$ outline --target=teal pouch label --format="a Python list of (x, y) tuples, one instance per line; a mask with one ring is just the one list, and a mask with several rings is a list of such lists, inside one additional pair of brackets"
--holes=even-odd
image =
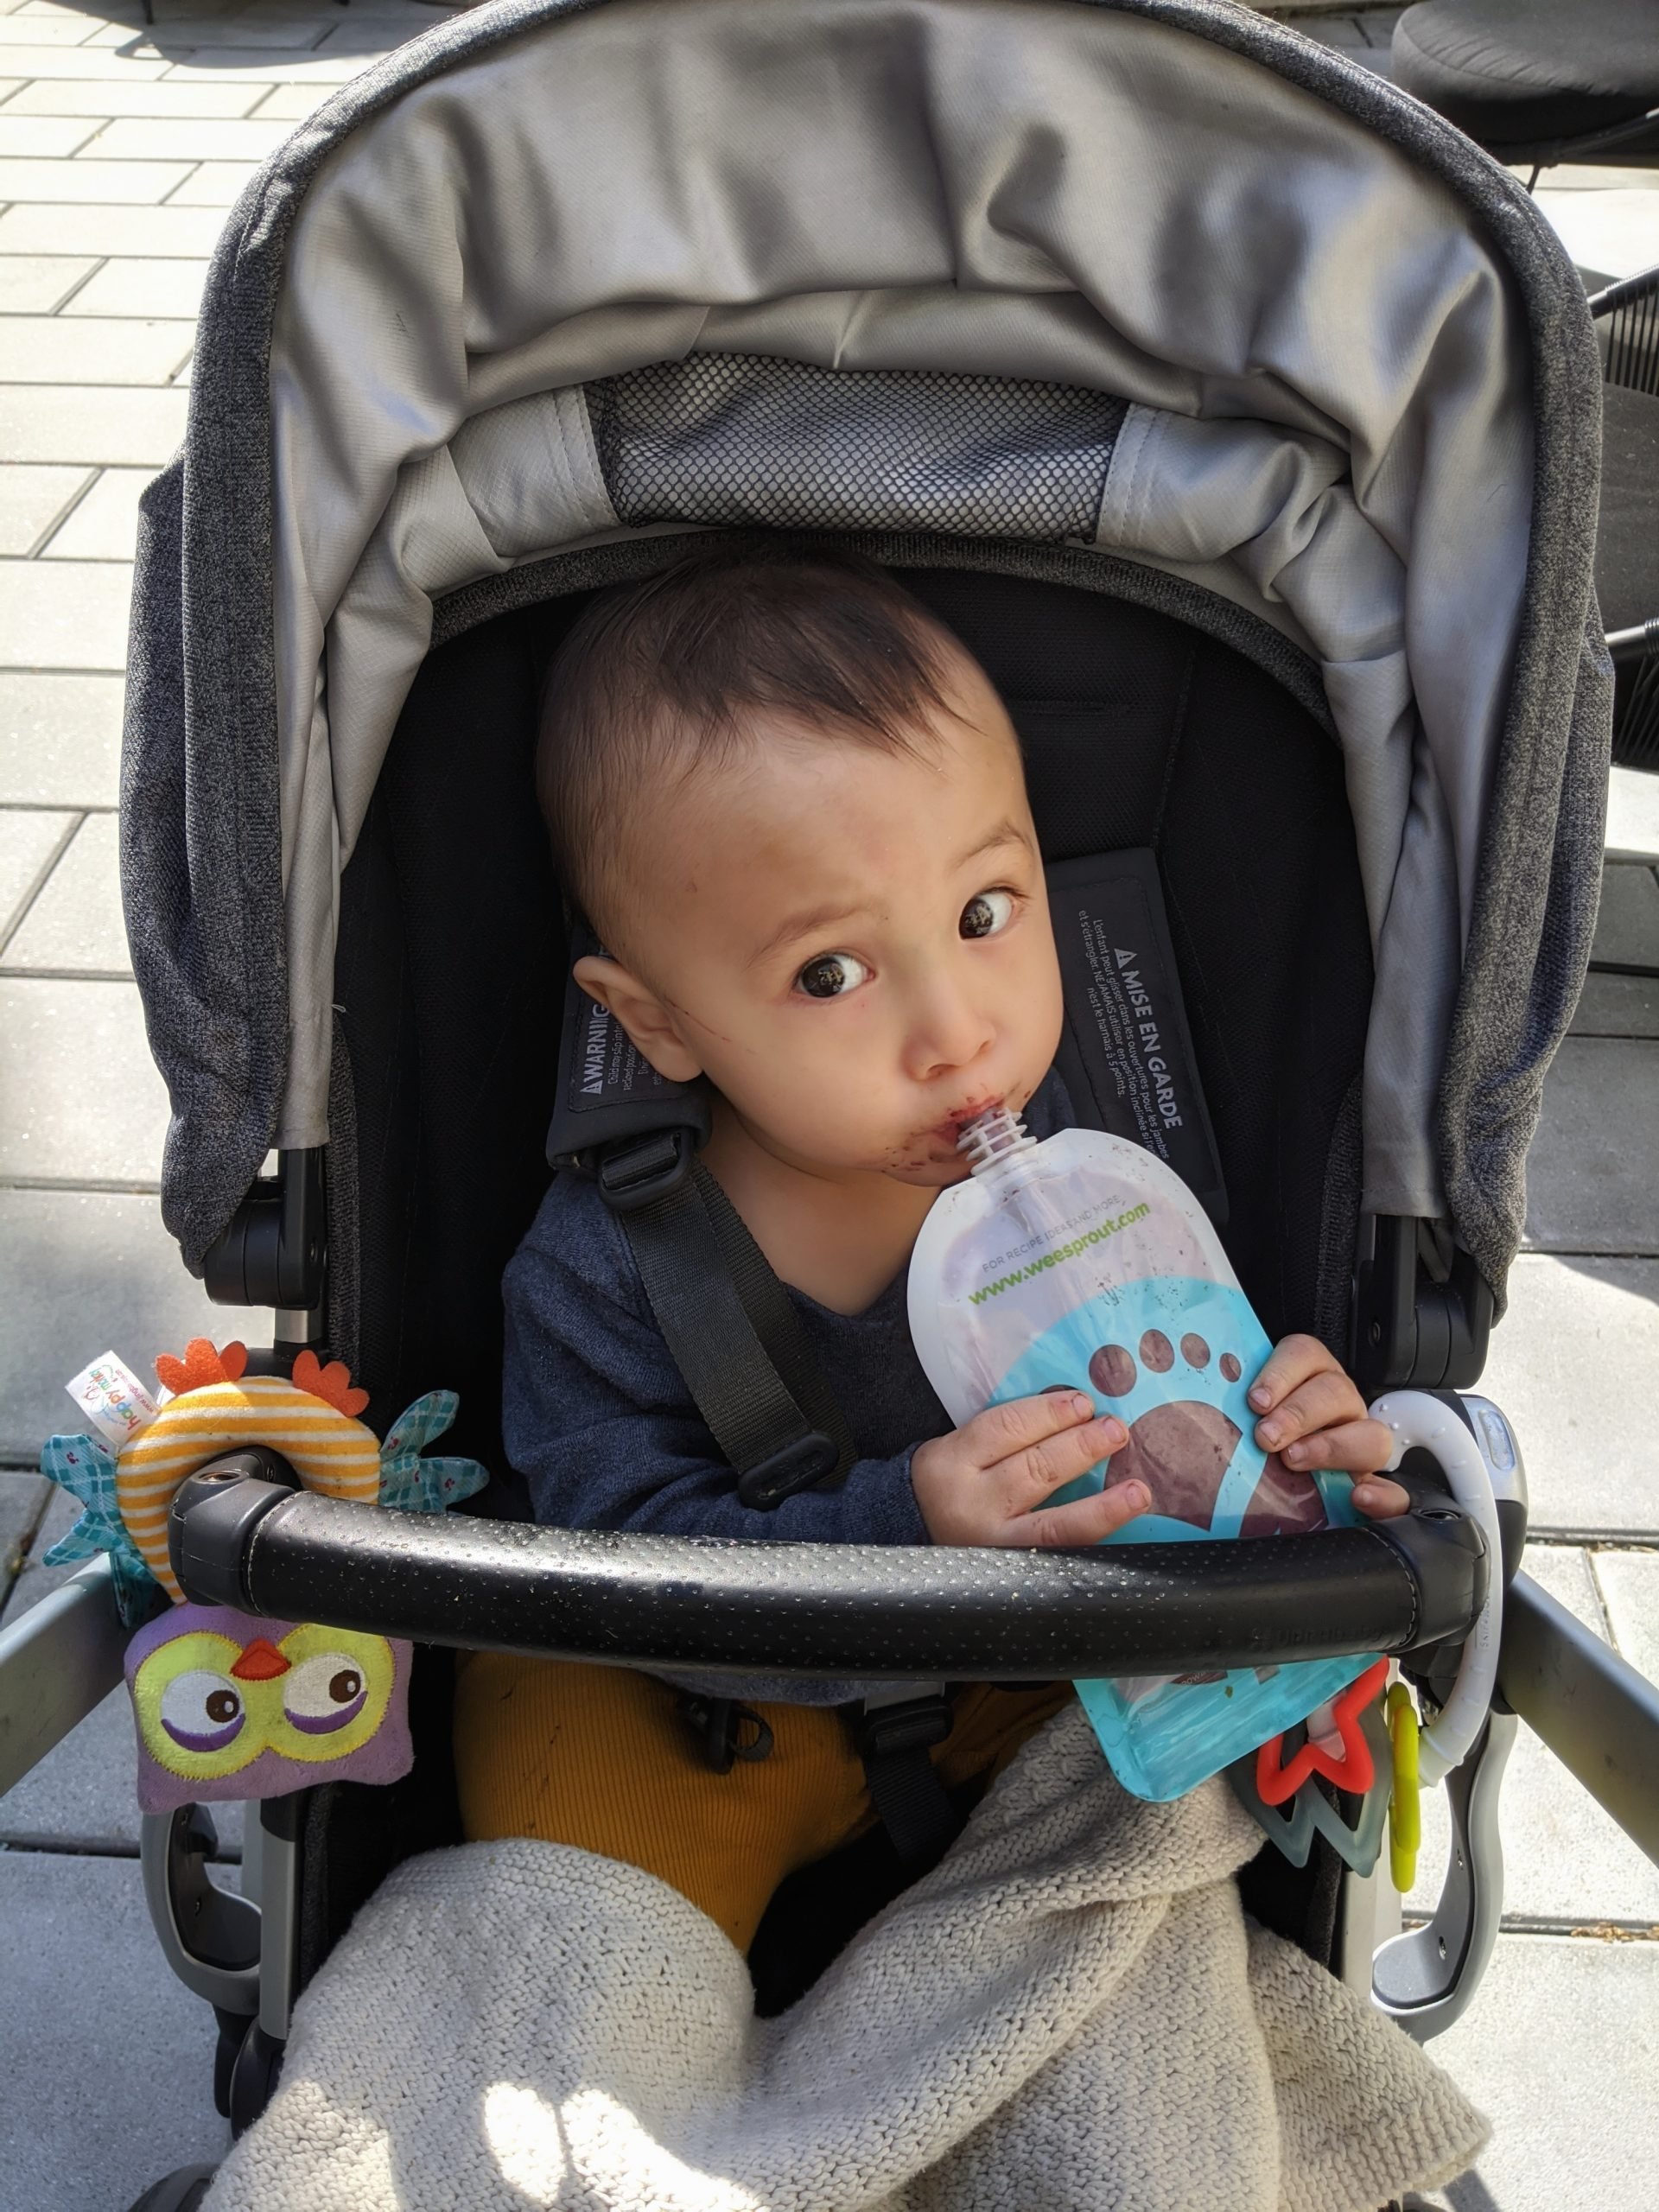
[[(1247, 1392), (1272, 1348), (1243, 1293), (1229, 1284), (1184, 1277), (1147, 1277), (1098, 1294), (1056, 1321), (1030, 1345), (995, 1394), (997, 1403), (1061, 1387), (1077, 1388), (1127, 1425), (1130, 1440), (1112, 1459), (1055, 1493), (1053, 1505), (1133, 1477), (1146, 1483), (1153, 1507), (1107, 1541), (1116, 1543), (1224, 1541), (1355, 1524), (1348, 1476), (1299, 1473), (1255, 1445)], [(1176, 1798), (1334, 1698), (1372, 1662), (1363, 1656), (1225, 1670), (1198, 1677), (1079, 1681), (1077, 1693), (1115, 1773), (1132, 1793), (1154, 1802)]]

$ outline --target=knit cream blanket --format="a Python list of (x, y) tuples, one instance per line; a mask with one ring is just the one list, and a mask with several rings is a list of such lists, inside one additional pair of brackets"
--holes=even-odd
[(1465, 2169), (1484, 2142), (1485, 2125), (1446, 2075), (1394, 2026), (1288, 1944), (1246, 1923), (1231, 1878), (1260, 1836), (1219, 1780), (1174, 1805), (1145, 1805), (1121, 1791), (1074, 1706), (1024, 1748), (942, 1864), (868, 1927), (807, 1996), (777, 2021), (755, 2020), (745, 1961), (715, 1924), (652, 1876), (567, 1847), (518, 1840), (435, 1852), (398, 1868), (363, 1911), (298, 2005), (282, 2084), (266, 2113), (235, 2146), (206, 2200), (206, 2212), (1370, 2212), (1408, 2187), (1431, 2188)]

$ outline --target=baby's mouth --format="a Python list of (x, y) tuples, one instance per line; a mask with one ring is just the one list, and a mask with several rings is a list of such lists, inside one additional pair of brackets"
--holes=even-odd
[(1004, 1103), (1002, 1095), (988, 1093), (976, 1097), (954, 1110), (943, 1120), (924, 1133), (927, 1138), (955, 1148), (965, 1127), (982, 1115)]

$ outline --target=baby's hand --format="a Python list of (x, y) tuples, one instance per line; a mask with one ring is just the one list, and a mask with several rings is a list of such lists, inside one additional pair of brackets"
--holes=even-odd
[(1099, 1542), (1146, 1509), (1151, 1501), (1144, 1484), (1131, 1481), (1046, 1510), (1038, 1510), (1052, 1492), (1098, 1463), (1128, 1441), (1126, 1426), (1115, 1416), (1096, 1417), (1092, 1400), (1080, 1393), (1058, 1389), (989, 1408), (950, 1434), (923, 1443), (912, 1456), (912, 1488), (930, 1536), (938, 1544), (1018, 1547), (1085, 1546)]
[(1262, 1416), (1254, 1430), (1256, 1442), (1265, 1450), (1276, 1451), (1287, 1466), (1300, 1471), (1323, 1469), (1346, 1471), (1357, 1477), (1351, 1497), (1356, 1509), (1370, 1517), (1392, 1517), (1409, 1510), (1409, 1494), (1399, 1484), (1377, 1473), (1392, 1455), (1393, 1440), (1385, 1425), (1369, 1417), (1363, 1399), (1345, 1371), (1321, 1342), (1307, 1335), (1291, 1335), (1277, 1345), (1249, 1392), (1249, 1402)]

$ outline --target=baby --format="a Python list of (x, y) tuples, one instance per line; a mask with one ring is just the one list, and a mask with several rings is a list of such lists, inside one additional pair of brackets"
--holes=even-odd
[[(807, 1340), (854, 1431), (861, 1454), (841, 1484), (799, 1492), (768, 1513), (745, 1505), (666, 1349), (621, 1230), (590, 1179), (560, 1173), (505, 1277), (505, 1443), (542, 1520), (563, 1526), (865, 1544), (1091, 1545), (1150, 1503), (1133, 1480), (1047, 1510), (1047, 1497), (1126, 1443), (1124, 1426), (1083, 1396), (1055, 1392), (992, 1408), (954, 1432), (920, 1370), (905, 1319), (906, 1263), (934, 1195), (965, 1175), (956, 1142), (965, 1121), (1001, 1102), (1040, 1139), (1072, 1119), (1052, 1064), (1062, 1027), (1062, 989), (1017, 736), (990, 683), (961, 644), (883, 573), (849, 558), (706, 552), (588, 607), (550, 673), (537, 780), (562, 881), (607, 948), (575, 970), (663, 1076), (709, 1084), (714, 1120), (703, 1160), (788, 1290)], [(671, 1685), (629, 1671), (478, 1654), (459, 1676), (455, 1748), (467, 1836), (538, 1835), (632, 1862), (679, 1888), (746, 1949), (778, 1882), (869, 1823), (869, 1793), (842, 1705), (856, 1685), (758, 1684), (737, 1764), (713, 1771)], [(1379, 1476), (1391, 1443), (1335, 1358), (1307, 1335), (1281, 1343), (1251, 1389), (1258, 1441), (1295, 1469), (1353, 1472), (1356, 1505), (1374, 1516), (1404, 1511), (1407, 1493)], [(955, 1693), (953, 1730), (934, 1757), (945, 1784), (983, 1784), (1071, 1692), (1065, 1684), (1012, 1692), (979, 1684)]]

